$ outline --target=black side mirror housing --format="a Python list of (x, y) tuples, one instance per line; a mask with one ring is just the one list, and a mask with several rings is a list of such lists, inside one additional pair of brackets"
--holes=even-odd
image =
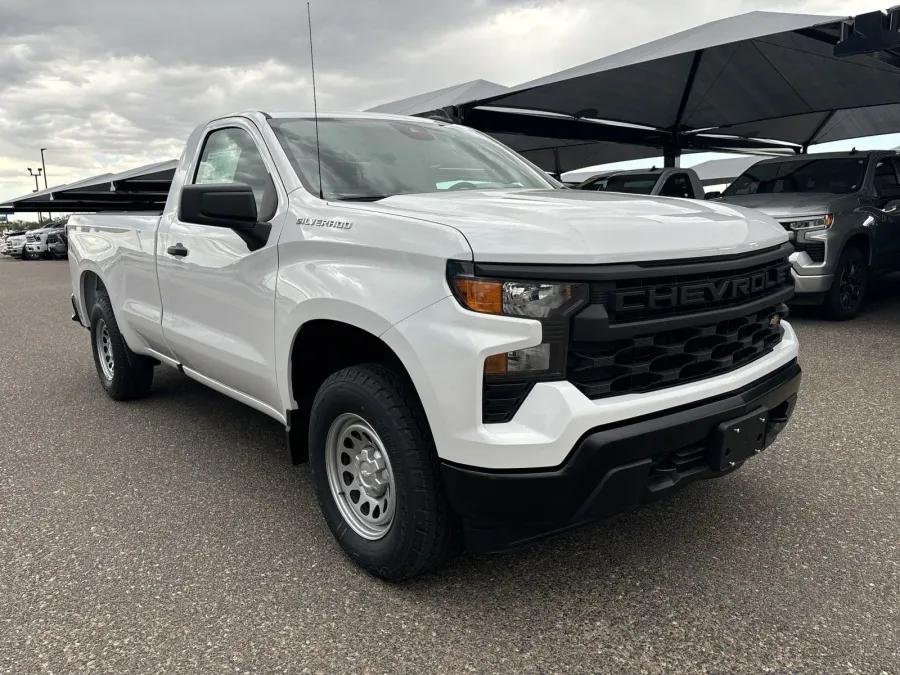
[(257, 225), (258, 215), (255, 197), (249, 185), (238, 183), (229, 183), (225, 184), (211, 184), (185, 185), (182, 189), (177, 216), (182, 222), (241, 230), (253, 229)]
[(717, 198), (721, 196), (721, 192), (719, 191), (710, 191), (712, 192), (705, 193), (704, 198), (705, 200), (709, 200)]

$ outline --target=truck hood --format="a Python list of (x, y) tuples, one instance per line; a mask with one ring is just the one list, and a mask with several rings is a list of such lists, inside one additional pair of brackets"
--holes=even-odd
[(834, 204), (848, 198), (848, 195), (821, 194), (784, 193), (786, 194), (759, 194), (724, 197), (714, 202), (721, 203), (759, 210), (777, 220), (802, 216), (808, 216), (823, 215), (830, 212), (834, 212)]
[(510, 190), (460, 191), (394, 196), (376, 202), (352, 205), (361, 209), (430, 221), (455, 228), (466, 237), (477, 261), (560, 264), (583, 264), (663, 260), (742, 253), (779, 244), (788, 240), (785, 230), (766, 215), (725, 204), (691, 200), (561, 189), (557, 190)]

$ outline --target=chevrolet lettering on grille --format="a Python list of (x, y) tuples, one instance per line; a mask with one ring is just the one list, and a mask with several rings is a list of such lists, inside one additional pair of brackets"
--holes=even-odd
[(748, 275), (711, 281), (682, 284), (666, 284), (622, 291), (613, 291), (610, 295), (616, 312), (640, 311), (702, 304), (727, 300), (739, 300), (743, 298), (758, 295), (769, 289), (782, 286), (786, 280), (791, 268), (790, 262)]

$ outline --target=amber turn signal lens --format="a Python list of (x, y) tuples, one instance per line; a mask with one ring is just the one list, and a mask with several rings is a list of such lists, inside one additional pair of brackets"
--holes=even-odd
[(508, 369), (508, 360), (507, 353), (501, 353), (486, 357), (484, 365), (484, 374), (491, 376), (503, 376), (507, 375)]
[[(458, 277), (453, 280), (459, 297), (469, 309), (477, 312), (493, 314), (502, 314), (502, 292), (503, 286), (502, 282), (488, 281)], [(505, 371), (505, 360), (504, 362), (504, 373)]]

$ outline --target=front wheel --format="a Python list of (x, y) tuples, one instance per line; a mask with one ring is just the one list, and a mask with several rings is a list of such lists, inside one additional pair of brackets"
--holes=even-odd
[(457, 548), (458, 536), (440, 478), (440, 469), (429, 427), (420, 403), (405, 375), (384, 364), (368, 364), (348, 368), (333, 374), (321, 386), (313, 404), (310, 427), (310, 460), (318, 500), (329, 528), (345, 552), (367, 571), (388, 580), (399, 580), (419, 575), (440, 565)]
[(823, 310), (826, 317), (832, 320), (843, 321), (856, 317), (862, 309), (867, 294), (869, 272), (867, 259), (857, 247), (849, 247), (843, 252), (836, 268), (833, 283), (826, 296), (823, 306)]

